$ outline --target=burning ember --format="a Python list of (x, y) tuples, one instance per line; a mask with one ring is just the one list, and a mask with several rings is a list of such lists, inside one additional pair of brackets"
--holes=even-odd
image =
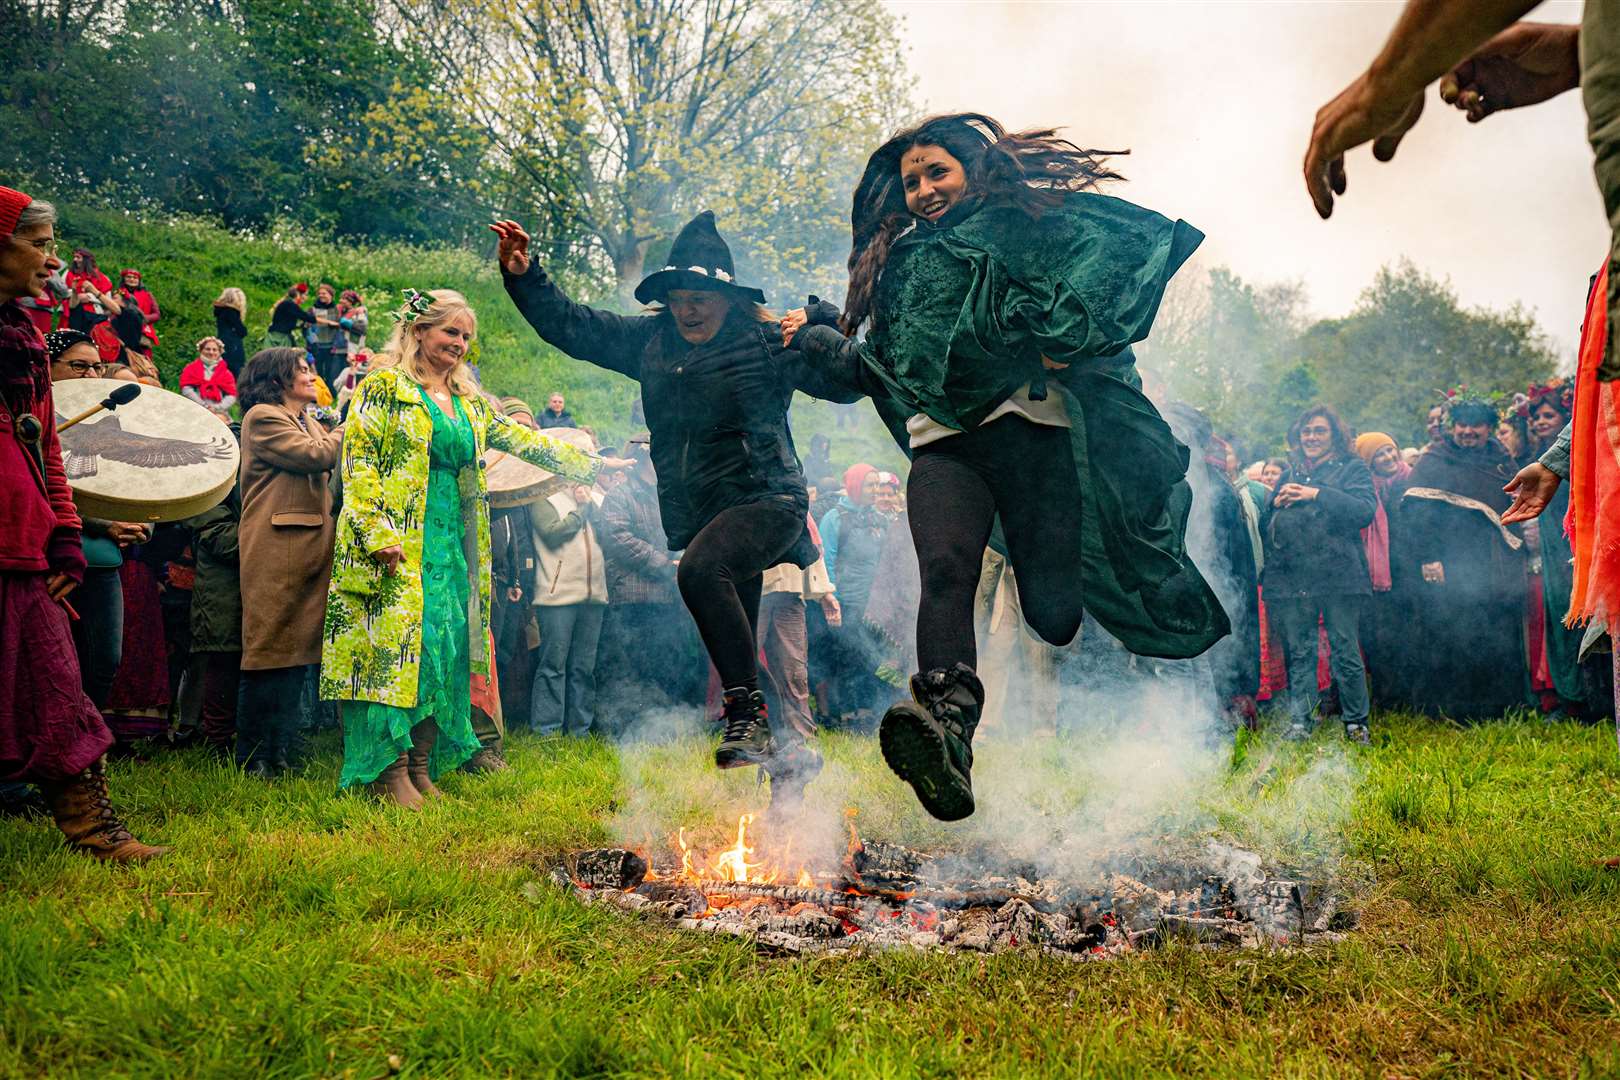
[(550, 875), (556, 884), (587, 903), (601, 903), (669, 921), (681, 929), (742, 936), (767, 951), (790, 954), (904, 947), (989, 952), (1028, 946), (1067, 960), (1104, 957), (1180, 940), (1206, 947), (1280, 946), (1335, 940), (1357, 922), (1330, 886), (1295, 875), (1268, 874), (1253, 853), (1212, 847), (1205, 858), (1148, 859), (1123, 853), (1083, 882), (1044, 877), (1033, 867), (1012, 867), (989, 873), (957, 856), (931, 856), (902, 846), (862, 838), (850, 822), (851, 843), (836, 870), (818, 872), (792, 861), (789, 850), (765, 856), (749, 833), (755, 817), (746, 813), (738, 820), (733, 843), (705, 857), (696, 851), (683, 828), (677, 836), (678, 851), (649, 859), (627, 849), (595, 849), (572, 854)]

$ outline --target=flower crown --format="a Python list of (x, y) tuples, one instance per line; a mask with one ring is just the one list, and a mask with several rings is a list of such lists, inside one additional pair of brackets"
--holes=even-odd
[(1550, 403), (1566, 414), (1572, 413), (1573, 408), (1574, 386), (1562, 377), (1556, 377), (1544, 384), (1531, 384), (1525, 394), (1517, 396), (1524, 398), (1515, 410), (1518, 415), (1527, 418), (1541, 403)]
[(1501, 391), (1492, 391), (1488, 393), (1471, 392), (1465, 383), (1449, 389), (1437, 392), (1448, 415), (1456, 408), (1470, 406), (1486, 408), (1500, 413), (1503, 403), (1508, 400), (1508, 395)]
[(396, 323), (409, 324), (430, 311), (435, 301), (432, 295), (408, 288), (401, 293), (405, 300), (405, 304), (390, 314)]

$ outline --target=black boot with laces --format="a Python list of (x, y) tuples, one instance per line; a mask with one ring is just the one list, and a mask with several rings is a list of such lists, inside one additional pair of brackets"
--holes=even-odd
[(764, 764), (771, 756), (773, 748), (765, 699), (760, 691), (742, 686), (724, 691), (723, 724), (722, 740), (715, 753), (716, 766), (725, 769)]

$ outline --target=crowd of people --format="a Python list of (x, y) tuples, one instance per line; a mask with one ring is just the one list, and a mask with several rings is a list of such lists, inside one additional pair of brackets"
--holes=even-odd
[[(50, 204), (0, 187), (0, 366), (5, 531), (0, 542), (0, 782), (33, 781), (72, 846), (104, 859), (144, 859), (163, 851), (133, 838), (112, 807), (103, 760), (196, 741), (265, 780), (299, 766), (309, 732), (333, 724), (344, 741), (340, 782), (410, 808), (442, 795), (435, 782), (446, 770), (499, 771), (509, 726), (547, 735), (622, 734), (666, 708), (718, 713), (717, 767), (760, 766), (774, 804), (793, 805), (822, 766), (813, 736), (823, 723), (877, 728), (883, 757), (937, 819), (972, 814), (972, 740), (981, 724), (1054, 732), (1066, 692), (1131, 670), (1186, 675), (1234, 722), (1254, 724), (1264, 701), (1286, 710), (1288, 738), (1307, 738), (1320, 715), (1338, 713), (1348, 740), (1369, 743), (1374, 704), (1478, 722), (1529, 705), (1549, 716), (1594, 719), (1608, 712), (1613, 680), (1563, 614), (1580, 606), (1589, 566), (1545, 510), (1570, 472), (1571, 389), (1558, 381), (1503, 398), (1457, 389), (1428, 411), (1427, 444), (1403, 449), (1389, 433), (1351, 431), (1329, 404), (1306, 408), (1285, 435), (1286, 453), (1247, 464), (1195, 407), (1145, 392), (1129, 346), (1147, 336), (1166, 283), (1203, 239), (1190, 225), (1093, 191), (1113, 175), (1104, 156), (1038, 130), (1013, 133), (983, 114), (950, 114), (897, 133), (871, 156), (855, 194), (846, 308), (815, 299), (778, 316), (737, 273), (711, 213), (692, 219), (635, 293), (650, 311), (629, 317), (573, 303), (539, 265), (518, 222), (494, 222), (506, 292), (537, 334), (568, 355), (638, 381), (645, 432), (603, 449), (555, 392), (541, 412), (483, 387), (470, 360), (478, 316), (458, 292), (408, 290), (375, 357), (365, 349), (370, 318), (353, 289), (291, 287), (250, 358), (244, 294), (227, 288), (176, 389), (229, 425), (241, 452), (237, 484), (205, 513), (157, 527), (81, 516), (65, 471), (50, 383), (97, 376), (158, 385), (159, 305), (138, 270), (123, 270), (116, 290), (86, 250), (58, 259)], [(839, 469), (823, 436), (800, 462), (787, 421), (795, 391), (847, 407), (867, 396), (911, 464), (905, 478), (862, 462)], [(519, 458), (540, 478), (519, 497), (491, 497), (494, 455)]]

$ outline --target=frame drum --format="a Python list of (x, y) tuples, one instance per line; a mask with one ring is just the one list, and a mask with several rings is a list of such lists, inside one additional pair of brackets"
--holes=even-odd
[[(214, 507), (226, 497), (236, 483), (240, 454), (238, 443), (229, 427), (208, 409), (176, 393), (143, 384), (140, 395), (113, 411), (103, 410), (59, 434), (66, 477), (81, 515), (131, 522), (165, 522), (182, 520)], [(69, 379), (52, 384), (57, 426), (97, 404), (115, 390), (132, 384), (111, 379)]]
[[(512, 508), (528, 505), (550, 494), (552, 488), (547, 485), (556, 475), (510, 454), (491, 448), (485, 454), (486, 483), (491, 507)], [(578, 428), (551, 428), (540, 433), (593, 453), (596, 448), (590, 434)]]

